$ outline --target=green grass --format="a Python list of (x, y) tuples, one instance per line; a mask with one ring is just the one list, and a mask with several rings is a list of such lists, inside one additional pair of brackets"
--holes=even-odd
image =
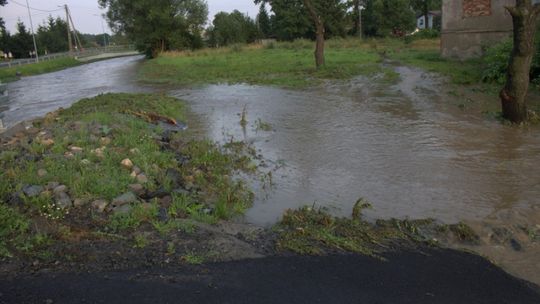
[(6, 82), (13, 81), (17, 79), (17, 72), (20, 72), (22, 76), (29, 76), (52, 72), (71, 67), (76, 66), (82, 63), (73, 58), (66, 57), (47, 61), (42, 61), (38, 63), (19, 66), (15, 66), (8, 68), (0, 68), (0, 82)]
[[(34, 123), (35, 132), (26, 134), (21, 141), (0, 148), (0, 221), (0, 235), (4, 241), (0, 243), (0, 255), (7, 256), (12, 252), (33, 242), (19, 242), (18, 235), (26, 235), (28, 240), (32, 239), (33, 218), (41, 218), (53, 226), (62, 225), (69, 227), (74, 219), (72, 209), (62, 210), (55, 205), (55, 196), (50, 190), (33, 197), (23, 196), (21, 191), (25, 186), (32, 185), (44, 187), (53, 182), (65, 185), (72, 200), (83, 199), (89, 202), (103, 199), (108, 202), (129, 191), (129, 186), (137, 182), (130, 171), (121, 165), (122, 160), (129, 158), (149, 179), (142, 187), (149, 192), (159, 190), (169, 192), (173, 200), (171, 204), (163, 204), (157, 199), (143, 201), (139, 196), (139, 203), (132, 203), (130, 212), (96, 214), (89, 204), (76, 211), (76, 217), (86, 218), (88, 233), (109, 232), (121, 235), (135, 233), (142, 227), (153, 227), (158, 234), (164, 236), (170, 233), (193, 233), (195, 228), (190, 220), (211, 223), (229, 219), (243, 213), (253, 202), (253, 194), (244, 182), (234, 177), (237, 172), (256, 173), (251, 156), (254, 152), (245, 144), (233, 142), (222, 147), (206, 140), (195, 140), (184, 132), (170, 135), (169, 146), (163, 146), (161, 128), (135, 115), (131, 111), (141, 111), (158, 114), (180, 120), (185, 120), (185, 106), (180, 100), (157, 94), (105, 94), (94, 98), (81, 100), (70, 108), (52, 113)], [(188, 187), (185, 194), (172, 193), (173, 181), (166, 173), (169, 169), (177, 173), (180, 184)], [(20, 208), (11, 209), (6, 204), (12, 197), (20, 197)], [(167, 221), (158, 217), (161, 207), (169, 215)]]
[(440, 39), (421, 39), (406, 43), (401, 39), (369, 39), (361, 40), (350, 38), (328, 40), (326, 46), (326, 66), (317, 70), (314, 66), (313, 51), (314, 43), (307, 40), (277, 43), (266, 47), (257, 46), (237, 45), (227, 48), (211, 49), (189, 52), (168, 52), (158, 58), (145, 63), (139, 73), (139, 78), (144, 82), (183, 85), (227, 83), (231, 84), (242, 83), (264, 85), (272, 85), (290, 88), (303, 88), (317, 85), (326, 80), (347, 79), (360, 75), (384, 74), (383, 81), (390, 83), (397, 81), (397, 74), (390, 68), (382, 65), (383, 59), (390, 59), (405, 65), (414, 66), (449, 77), (452, 82), (460, 85), (477, 84), (481, 82), (484, 65), (482, 59), (475, 59), (462, 62), (441, 58), (440, 53)]
[(416, 40), (410, 43), (405, 43), (400, 40), (373, 40), (371, 43), (372, 47), (385, 56), (390, 59), (405, 65), (418, 67), (427, 71), (441, 74), (448, 77), (455, 84), (462, 85), (477, 84), (482, 82), (482, 72), (485, 67), (482, 59), (472, 59), (464, 61), (460, 61), (442, 58), (440, 51), (440, 39), (422, 39)]
[(229, 48), (182, 53), (166, 53), (158, 58), (145, 63), (140, 72), (140, 79), (146, 82), (185, 85), (213, 83), (226, 83), (230, 84), (241, 83), (283, 86), (281, 87), (300, 88), (310, 86), (327, 79), (347, 79), (359, 75), (370, 75), (381, 71), (379, 64), (380, 59), (377, 54), (367, 49), (328, 47), (326, 51), (326, 66), (318, 70), (314, 66), (312, 43), (302, 42), (292, 46), (278, 44), (276, 48), (256, 48), (252, 47), (236, 48)]
[(49, 242), (49, 237), (31, 230), (31, 222), (27, 217), (16, 210), (0, 203), (0, 259), (13, 256), (15, 252), (21, 252), (27, 254), (39, 247), (45, 245)]

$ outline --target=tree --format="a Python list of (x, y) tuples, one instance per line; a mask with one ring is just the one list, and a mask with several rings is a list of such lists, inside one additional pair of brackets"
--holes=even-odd
[(59, 17), (55, 19), (50, 15), (45, 24), (39, 26), (37, 30), (37, 40), (39, 41), (39, 45), (45, 49), (40, 50), (40, 53), (44, 53), (46, 51), (49, 53), (64, 52), (69, 50), (68, 43), (66, 37), (67, 27), (67, 23)]
[(259, 12), (257, 16), (257, 22), (259, 30), (263, 38), (270, 38), (271, 35), (272, 37), (272, 27), (271, 20), (269, 16), (265, 6), (264, 4), (265, 3), (261, 4)]
[(351, 16), (353, 20), (353, 27), (351, 31), (351, 34), (361, 37), (362, 37), (362, 9), (364, 5), (365, 5), (364, 0), (349, 0), (349, 6), (353, 8), (352, 9)]
[(314, 55), (315, 57), (316, 67), (319, 68), (325, 64), (324, 50), (325, 44), (325, 27), (321, 15), (317, 10), (313, 4), (311, 0), (303, 0), (304, 4), (310, 15), (312, 20), (315, 25), (316, 31), (316, 46)]
[(10, 40), (10, 50), (15, 58), (25, 58), (30, 56), (29, 52), (33, 50), (33, 42), (31, 33), (27, 30), (25, 25), (20, 20), (16, 26), (17, 32)]
[(409, 0), (366, 0), (366, 7), (363, 13), (363, 23), (364, 33), (369, 36), (376, 36), (383, 37), (398, 33), (401, 33), (413, 30), (415, 26), (415, 13), (411, 8)]
[(215, 15), (212, 28), (208, 28), (209, 44), (216, 47), (220, 46), (224, 46), (236, 43), (253, 43), (258, 37), (258, 30), (254, 21), (248, 16), (244, 15), (235, 9), (232, 13), (220, 12)]
[[(0, 17), (0, 52), (5, 48), (7, 43), (5, 41), (8, 34), (5, 27), (5, 23), (3, 19), (3, 18)], [(0, 0), (0, 6), (4, 6), (8, 2), (5, 0)]]
[(201, 34), (208, 15), (208, 8), (205, 0), (98, 0), (101, 7), (107, 9), (106, 15), (110, 26), (115, 32), (124, 34), (133, 41), (138, 49), (145, 52), (150, 57), (155, 57), (159, 53), (171, 49), (196, 48), (203, 46)]
[(338, 0), (255, 0), (255, 4), (264, 3), (269, 3), (275, 16), (273, 24), (275, 32), (280, 40), (290, 40), (298, 38), (315, 38), (316, 42), (315, 59), (317, 68), (324, 65), (324, 45), (325, 39), (333, 35), (345, 36), (346, 32), (346, 10), (347, 6), (346, 1)]
[(534, 40), (537, 28), (538, 17), (540, 14), (540, 4), (533, 5), (530, 0), (516, 0), (516, 5), (513, 7), (506, 7), (513, 20), (513, 47), (507, 72), (507, 81), (500, 93), (500, 97), (502, 106), (503, 117), (515, 123), (520, 123), (528, 120), (527, 96), (530, 79), (530, 70), (535, 50)]

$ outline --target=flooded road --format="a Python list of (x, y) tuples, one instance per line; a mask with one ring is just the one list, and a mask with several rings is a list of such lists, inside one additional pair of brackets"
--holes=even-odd
[[(311, 90), (297, 91), (246, 85), (213, 85), (190, 89), (170, 90), (169, 94), (187, 101), (201, 124), (197, 131), (216, 141), (244, 140), (253, 144), (268, 163), (266, 170), (272, 172), (274, 188), (257, 191), (256, 202), (246, 215), (246, 221), (265, 226), (275, 223), (285, 209), (309, 205), (327, 206), (336, 214), (349, 216), (354, 203), (360, 196), (372, 202), (374, 209), (366, 213), (369, 218), (433, 218), (448, 223), (465, 221), (475, 228), (483, 241), (483, 247), (471, 248), (496, 259), (511, 272), (540, 284), (540, 251), (535, 232), (540, 237), (540, 136), (539, 127), (510, 127), (470, 109), (460, 109), (461, 97), (443, 85), (441, 80), (417, 69), (397, 66), (394, 70), (401, 76), (397, 84), (389, 84), (377, 79), (358, 78), (342, 83), (331, 83)], [(66, 107), (80, 99), (107, 92), (129, 92), (150, 90), (134, 82), (139, 57), (128, 57), (99, 62), (50, 74), (27, 78), (9, 85), (10, 99), (4, 120), (7, 125), (44, 114), (59, 107)], [(246, 108), (248, 124), (244, 130), (240, 123), (240, 114)], [(510, 236), (505, 240), (494, 228), (506, 227)], [(520, 244), (519, 248), (511, 247), (512, 239)], [(494, 100), (493, 110), (499, 106)]]
[(138, 92), (146, 90), (135, 83), (134, 76), (136, 69), (136, 63), (142, 60), (143, 56), (131, 56), (92, 63), (52, 73), (29, 77), (8, 84), (9, 100), (0, 110), (4, 116), (2, 119), (7, 128), (18, 122), (42, 116), (61, 107), (68, 107), (73, 103), (81, 99), (95, 96), (102, 93), (121, 92)]
[[(263, 225), (275, 222), (285, 209), (314, 204), (332, 207), (338, 214), (349, 215), (355, 201), (362, 196), (374, 204), (374, 210), (368, 214), (374, 218), (402, 217), (421, 218), (431, 217), (447, 222), (482, 219), (496, 211), (506, 209), (528, 209), (540, 203), (540, 170), (532, 170), (540, 161), (540, 138), (538, 129), (522, 129), (503, 126), (498, 121), (489, 121), (480, 115), (467, 115), (456, 106), (448, 102), (442, 94), (443, 88), (420, 71), (403, 67), (397, 67), (403, 81), (390, 87), (361, 78), (342, 85), (332, 85), (311, 91), (290, 91), (273, 88), (246, 86), (210, 86), (203, 89), (174, 92), (174, 96), (190, 101), (194, 111), (204, 116), (208, 134), (213, 140), (225, 142), (232, 138), (253, 142), (265, 157), (285, 165), (273, 175), (276, 186), (266, 199), (262, 197), (247, 214), (248, 220)], [(238, 116), (245, 105), (247, 110), (247, 118), (251, 123), (244, 134)], [(274, 128), (272, 132), (257, 130), (258, 119)]]

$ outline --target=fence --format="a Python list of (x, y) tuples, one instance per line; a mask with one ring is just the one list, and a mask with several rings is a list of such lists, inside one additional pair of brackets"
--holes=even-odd
[[(97, 55), (107, 53), (117, 53), (130, 51), (134, 51), (135, 49), (133, 45), (116, 45), (112, 46), (92, 48), (88, 48), (83, 50), (79, 50), (71, 52), (55, 53), (53, 54), (43, 55), (39, 57), (39, 61), (48, 61), (60, 58), (69, 57), (79, 58), (83, 58)], [(17, 59), (5, 61), (0, 61), (0, 68), (6, 68), (31, 64), (36, 63), (36, 58), (27, 58), (25, 59)]]

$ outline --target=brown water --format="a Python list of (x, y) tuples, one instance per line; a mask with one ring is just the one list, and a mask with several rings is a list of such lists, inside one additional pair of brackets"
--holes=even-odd
[[(496, 97), (475, 93), (463, 96), (442, 85), (443, 81), (416, 69), (395, 67), (401, 78), (398, 84), (389, 86), (375, 79), (358, 78), (344, 84), (329, 84), (310, 91), (292, 91), (273, 88), (242, 85), (215, 85), (197, 89), (176, 91), (171, 94), (189, 101), (193, 110), (202, 116), (204, 132), (214, 140), (224, 142), (233, 138), (250, 142), (267, 158), (282, 167), (273, 173), (274, 188), (270, 191), (260, 191), (255, 204), (247, 213), (247, 221), (266, 226), (275, 222), (285, 209), (315, 204), (329, 207), (334, 213), (349, 216), (355, 201), (362, 196), (374, 204), (374, 209), (367, 214), (370, 218), (432, 218), (449, 223), (463, 221), (472, 226), (481, 238), (481, 246), (469, 246), (459, 243), (446, 244), (452, 247), (470, 249), (489, 257), (512, 274), (540, 284), (540, 160), (540, 129), (536, 127), (509, 127), (482, 114), (482, 110), (499, 108)], [(245, 131), (240, 124), (240, 114), (245, 106), (250, 124)], [(273, 126), (273, 132), (257, 130), (258, 119)], [(502, 229), (508, 232), (503, 237), (494, 232)], [(512, 240), (519, 243), (519, 250), (511, 246)]]
[[(189, 101), (194, 111), (204, 116), (208, 135), (216, 141), (227, 141), (232, 137), (252, 142), (265, 157), (277, 162), (283, 161), (286, 166), (274, 173), (275, 190), (266, 197), (262, 195), (247, 215), (249, 221), (264, 225), (275, 222), (285, 209), (313, 203), (328, 206), (342, 214), (349, 214), (355, 201), (361, 196), (375, 204), (371, 217), (405, 217), (418, 218), (433, 217), (447, 222), (482, 219), (495, 211), (503, 209), (527, 209), (540, 204), (540, 170), (533, 170), (540, 162), (540, 130), (504, 126), (479, 114), (467, 114), (458, 108), (437, 81), (418, 70), (398, 66), (395, 70), (402, 75), (401, 83), (390, 87), (362, 78), (340, 85), (328, 85), (312, 91), (290, 91), (273, 88), (240, 85), (232, 86), (220, 85), (171, 93), (175, 96)], [(244, 134), (239, 122), (239, 115), (245, 105), (251, 123)], [(256, 131), (257, 119), (272, 124), (273, 132)]]
[[(255, 204), (246, 215), (247, 221), (262, 225), (274, 223), (286, 209), (314, 203), (331, 208), (336, 214), (349, 215), (355, 201), (362, 196), (372, 202), (375, 208), (367, 214), (371, 218), (433, 218), (450, 223), (464, 220), (471, 224), (481, 236), (483, 245), (472, 248), (495, 259), (511, 272), (540, 284), (540, 247), (523, 233), (523, 227), (540, 230), (540, 129), (536, 127), (508, 127), (480, 113), (488, 100), (483, 94), (472, 95), (474, 100), (466, 101), (465, 111), (456, 106), (464, 101), (452, 88), (442, 85), (443, 81), (420, 70), (396, 66), (401, 78), (396, 85), (385, 84), (379, 79), (358, 78), (342, 83), (329, 83), (313, 90), (297, 91), (246, 85), (213, 85), (190, 89), (172, 90), (170, 94), (188, 101), (201, 124), (196, 130), (219, 142), (228, 141), (232, 138), (253, 143), (270, 165), (264, 170), (273, 171), (274, 188), (267, 190), (259, 189)], [(59, 107), (66, 107), (79, 99), (107, 92), (128, 92), (153, 90), (134, 83), (138, 56), (104, 61), (45, 75), (31, 77), (9, 84), (10, 98), (4, 120), (9, 126), (22, 120), (42, 115)], [(496, 227), (507, 227), (522, 246), (520, 252), (513, 249), (507, 240), (494, 241), (493, 232)], [(239, 122), (243, 107), (247, 109), (248, 126), (244, 131)], [(256, 129), (258, 119), (274, 128), (269, 132)], [(491, 106), (495, 109), (499, 106), (495, 99)]]
[(95, 96), (99, 94), (115, 92), (139, 92), (147, 90), (136, 84), (134, 80), (137, 63), (142, 60), (143, 56), (133, 56), (97, 62), (63, 70), (57, 72), (22, 78), (21, 80), (8, 84), (9, 99), (7, 103), (0, 105), (0, 115), (3, 114), (3, 122), (8, 128), (21, 121), (42, 116), (61, 107), (67, 107), (81, 99)]

